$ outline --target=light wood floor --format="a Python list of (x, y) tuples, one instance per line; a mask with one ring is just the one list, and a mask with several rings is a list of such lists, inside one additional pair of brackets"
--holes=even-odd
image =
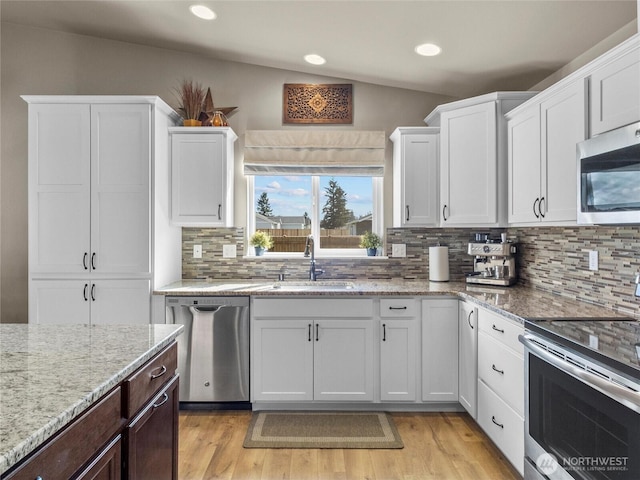
[(250, 411), (219, 411), (213, 412), (188, 411), (180, 413), (179, 460), (179, 480), (217, 479), (240, 480), (294, 480), (315, 479), (356, 480), (447, 480), (451, 479), (470, 480), (498, 480), (521, 479), (519, 475), (468, 415), (460, 413), (392, 413), (393, 418), (405, 445), (404, 449), (374, 450), (344, 449), (245, 449), (242, 445), (251, 416)]

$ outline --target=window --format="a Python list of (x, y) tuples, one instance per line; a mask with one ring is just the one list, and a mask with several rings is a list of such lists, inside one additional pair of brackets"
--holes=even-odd
[(331, 176), (313, 175), (257, 175), (248, 177), (248, 220), (247, 237), (257, 230), (268, 231), (275, 242), (269, 254), (303, 253), (306, 239), (310, 233), (316, 240), (316, 254), (327, 256), (366, 256), (365, 250), (359, 246), (360, 237), (366, 230), (382, 234), (382, 177), (338, 175)]

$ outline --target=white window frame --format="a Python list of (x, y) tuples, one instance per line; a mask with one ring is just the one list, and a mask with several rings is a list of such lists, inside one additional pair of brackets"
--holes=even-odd
[[(378, 234), (384, 241), (384, 198), (383, 177), (373, 176), (372, 181), (373, 209), (372, 216), (372, 231)], [(255, 257), (254, 249), (249, 248), (249, 239), (255, 231), (255, 175), (246, 175), (247, 183), (247, 224), (245, 242), (247, 246), (245, 250), (245, 256)], [(320, 239), (320, 175), (311, 175), (312, 185), (311, 184), (312, 196), (311, 233), (315, 238)], [(333, 258), (360, 257), (373, 259), (382, 257), (367, 257), (366, 249), (340, 249), (322, 248), (320, 241), (315, 246), (315, 255), (319, 258)], [(303, 256), (303, 251), (298, 254), (291, 252), (267, 252), (263, 255), (271, 257), (294, 257)]]

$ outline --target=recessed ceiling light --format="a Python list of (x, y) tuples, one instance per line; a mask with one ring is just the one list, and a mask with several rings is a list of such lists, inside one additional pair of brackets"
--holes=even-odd
[(311, 64), (316, 65), (322, 65), (322, 64), (326, 63), (326, 61), (322, 56), (315, 54), (309, 54), (304, 56), (304, 60)]
[(425, 56), (433, 56), (437, 55), (441, 52), (441, 48), (437, 45), (429, 43), (425, 43), (415, 47), (415, 52), (420, 55)]
[(216, 13), (209, 8), (203, 5), (193, 5), (189, 7), (191, 12), (196, 16), (202, 19), (208, 20), (212, 20), (216, 18)]

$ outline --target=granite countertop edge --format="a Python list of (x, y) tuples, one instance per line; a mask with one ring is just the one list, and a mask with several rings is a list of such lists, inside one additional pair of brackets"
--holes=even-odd
[(91, 391), (84, 397), (72, 404), (58, 415), (8, 451), (0, 452), (0, 475), (2, 475), (43, 444), (50, 438), (87, 410), (96, 402), (134, 372), (146, 362), (171, 343), (180, 333), (184, 329), (180, 328), (169, 334), (126, 366), (115, 373)]
[[(308, 289), (302, 291), (271, 288), (279, 283), (265, 280), (230, 280), (226, 281), (186, 280), (177, 281), (154, 291), (154, 295), (169, 296), (232, 296), (273, 297), (318, 297), (405, 296), (450, 296), (469, 301), (521, 324), (525, 323), (527, 318), (563, 318), (567, 317), (639, 319), (634, 312), (619, 311), (527, 286), (517, 285), (507, 287), (470, 284), (463, 281), (435, 282), (412, 280), (363, 280), (345, 279), (341, 280), (317, 280), (318, 290), (313, 290), (313, 282), (298, 282), (294, 280), (289, 282), (311, 285)], [(352, 287), (348, 289), (322, 288), (323, 283), (330, 284), (333, 282), (351, 283)]]

